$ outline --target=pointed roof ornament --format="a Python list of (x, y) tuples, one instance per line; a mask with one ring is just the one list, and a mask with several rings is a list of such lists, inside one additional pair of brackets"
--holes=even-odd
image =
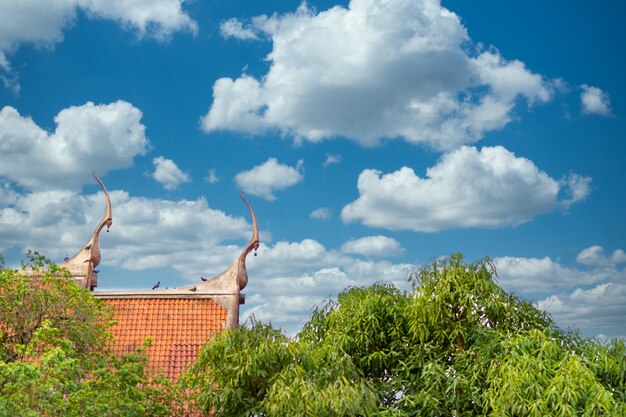
[(196, 291), (200, 293), (238, 293), (248, 284), (248, 275), (246, 267), (246, 259), (248, 255), (252, 250), (256, 251), (259, 246), (259, 237), (257, 220), (254, 212), (251, 206), (246, 199), (242, 192), (240, 196), (249, 209), (251, 215), (253, 226), (253, 234), (247, 245), (245, 246), (240, 255), (225, 271), (209, 279), (203, 279), (199, 284), (195, 284), (179, 288), (178, 291)]
[(241, 192), (240, 195), (242, 199), (247, 206), (250, 212), (253, 224), (253, 235), (248, 244), (244, 249), (241, 254), (238, 260), (239, 264), (238, 273), (238, 277), (239, 289), (241, 290), (247, 285), (248, 279), (247, 271), (245, 266), (245, 262), (248, 254), (254, 249), (254, 256), (258, 255), (256, 252), (258, 248), (260, 243), (259, 241), (258, 226), (255, 214), (251, 206), (246, 199), (243, 192)]
[(59, 266), (67, 268), (70, 272), (71, 277), (77, 281), (81, 287), (93, 290), (97, 285), (97, 272), (93, 270), (98, 266), (101, 260), (101, 256), (99, 246), (99, 234), (106, 225), (108, 231), (112, 224), (112, 212), (110, 199), (106, 187), (98, 177), (95, 172), (91, 174), (100, 185), (104, 193), (106, 206), (106, 211), (102, 219), (87, 242), (79, 252), (67, 260), (59, 264)]

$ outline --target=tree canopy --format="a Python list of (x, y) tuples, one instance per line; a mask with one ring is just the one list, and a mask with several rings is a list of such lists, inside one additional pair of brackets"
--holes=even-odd
[(220, 334), (204, 347), (187, 377), (187, 384), (198, 391), (197, 405), (204, 411), (226, 416), (272, 416), (291, 415), (316, 416), (626, 416), (626, 350), (623, 340), (613, 340), (604, 344), (558, 328), (547, 314), (534, 307), (531, 303), (504, 291), (497, 285), (495, 269), (489, 259), (467, 264), (459, 254), (437, 261), (411, 275), (412, 291), (405, 292), (383, 282), (364, 288), (350, 288), (316, 311), (298, 334), (291, 339), (270, 326), (255, 322)]
[(113, 318), (105, 304), (67, 278), (68, 272), (59, 268), (38, 254), (29, 252), (29, 261), (25, 266), (42, 271), (40, 278), (28, 278), (16, 270), (3, 268), (0, 262), (0, 417), (115, 416), (173, 416), (181, 409), (176, 385), (166, 379), (148, 375), (145, 370), (146, 358), (142, 350), (122, 358), (114, 357), (107, 348), (110, 337), (108, 330)]

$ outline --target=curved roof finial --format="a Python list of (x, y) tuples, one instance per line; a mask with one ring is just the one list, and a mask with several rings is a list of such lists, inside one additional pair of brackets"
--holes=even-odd
[(83, 248), (71, 258), (64, 261), (59, 266), (65, 267), (69, 269), (71, 274), (81, 280), (81, 285), (85, 288), (93, 289), (97, 284), (97, 276), (94, 268), (101, 262), (101, 256), (99, 248), (99, 235), (102, 229), (106, 226), (108, 231), (112, 224), (112, 212), (110, 199), (106, 188), (101, 180), (99, 179), (94, 171), (92, 175), (102, 188), (104, 193), (106, 205), (106, 211), (104, 216)]
[(103, 190), (105, 196), (106, 206), (106, 210), (105, 214), (103, 218), (94, 232), (90, 241), (93, 245), (91, 249), (92, 249), (91, 257), (92, 267), (96, 267), (100, 262), (101, 258), (99, 248), (99, 235), (104, 226), (107, 226), (107, 233), (112, 224), (112, 212), (110, 198), (106, 188), (102, 181), (99, 178), (93, 170), (92, 175), (100, 185)]
[(240, 290), (244, 288), (247, 284), (248, 280), (247, 271), (245, 265), (245, 261), (248, 254), (254, 249), (255, 251), (255, 256), (260, 243), (259, 242), (258, 226), (255, 214), (251, 206), (246, 199), (243, 192), (241, 192), (240, 195), (242, 199), (249, 209), (252, 218), (253, 226), (253, 235), (247, 246), (243, 250), (239, 258), (239, 264), (238, 281)]

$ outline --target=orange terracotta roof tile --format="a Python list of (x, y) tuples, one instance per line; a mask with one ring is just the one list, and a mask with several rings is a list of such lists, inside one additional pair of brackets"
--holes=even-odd
[(113, 352), (120, 354), (133, 353), (137, 347), (141, 347), (145, 339), (152, 337), (152, 345), (147, 349), (148, 369), (162, 373), (169, 378), (174, 379), (180, 375), (187, 365), (195, 360), (200, 349), (214, 334), (223, 330), (226, 326), (227, 310), (210, 298), (177, 299), (169, 298), (113, 298), (102, 300), (113, 308), (116, 323), (111, 329), (114, 339)]

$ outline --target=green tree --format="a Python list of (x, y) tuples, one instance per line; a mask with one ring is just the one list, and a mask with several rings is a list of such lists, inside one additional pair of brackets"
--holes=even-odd
[(180, 394), (175, 384), (164, 378), (152, 377), (145, 370), (146, 358), (143, 349), (122, 358), (116, 358), (107, 348), (110, 338), (108, 330), (112, 322), (111, 313), (104, 303), (94, 297), (89, 291), (80, 288), (67, 278), (68, 274), (36, 253), (29, 253), (28, 267), (40, 269), (41, 277), (31, 278), (13, 269), (0, 269), (0, 417), (25, 416), (29, 417), (78, 416), (175, 416), (181, 409)]
[(626, 416), (626, 350), (622, 339), (606, 344), (558, 329), (549, 316), (526, 301), (501, 289), (495, 281), (495, 269), (489, 259), (467, 264), (459, 254), (447, 259), (438, 261), (412, 274), (413, 291), (405, 292), (383, 283), (364, 288), (350, 288), (315, 312), (296, 337), (288, 338), (272, 327), (256, 323), (217, 335), (201, 352), (186, 381), (199, 392), (197, 404), (203, 411), (230, 416), (357, 416)]

